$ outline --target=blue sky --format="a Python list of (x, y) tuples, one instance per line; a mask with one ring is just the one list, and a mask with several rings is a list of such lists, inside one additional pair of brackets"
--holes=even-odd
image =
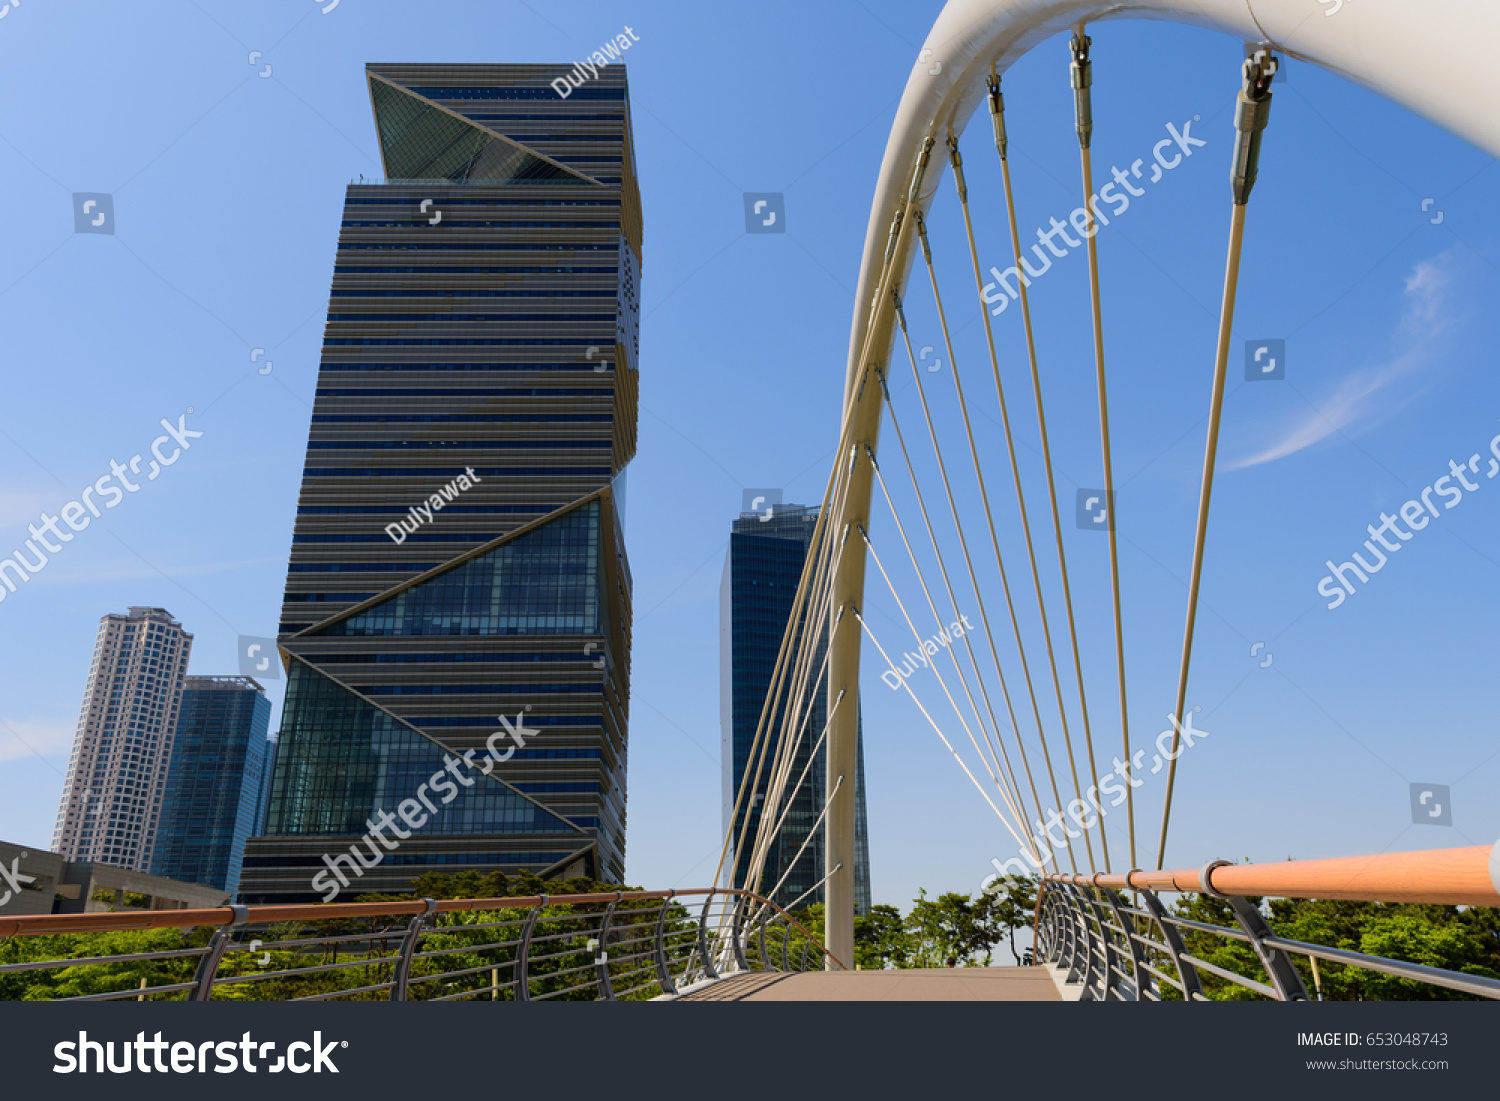
[[(234, 673), (237, 634), (275, 634), (344, 184), (380, 171), (362, 69), (367, 61), (571, 61), (629, 25), (640, 40), (627, 57), (645, 216), (640, 451), (630, 471), (628, 541), (636, 586), (627, 878), (651, 888), (702, 884), (718, 850), (718, 588), (727, 533), (745, 487), (780, 486), (789, 502), (819, 499), (836, 437), (851, 306), (872, 188), (897, 100), (938, 4), (443, 3), (419, 9), (385, 0), (226, 2), (24, 4), (0, 22), (0, 323), (7, 338), (0, 443), (0, 550), (150, 440), (188, 408), (203, 436), (180, 461), (66, 546), (43, 573), (0, 603), (0, 838), (47, 845), (98, 617), (134, 604), (165, 605), (196, 635), (191, 673)], [(1295, 62), (1277, 94), (1248, 230), (1190, 701), (1209, 736), (1181, 759), (1168, 863), (1306, 857), (1491, 842), (1500, 830), (1493, 676), (1500, 650), (1485, 620), (1500, 581), (1500, 487), (1484, 475), (1500, 412), (1491, 348), (1500, 246), (1490, 213), (1498, 175), (1488, 156), (1364, 90)], [(1096, 179), (1151, 152), (1171, 123), (1206, 141), (1100, 233), (1132, 722), (1137, 746), (1153, 740), (1173, 702), (1228, 217), (1227, 172), (1240, 43), (1159, 22), (1094, 27)], [(874, 898), (905, 905), (919, 888), (968, 890), (1015, 847), (907, 698), (884, 687), (867, 647), (865, 708)], [(1085, 258), (1074, 249), (1034, 285), (1032, 303), (1091, 713), (1101, 759), (1119, 751), (1105, 536), (1073, 527), (1075, 491), (1101, 484)], [(961, 371), (1048, 726), (1056, 728), (960, 217), (947, 179), (930, 224)], [(1005, 78), (1021, 233), (1075, 208), (1079, 182), (1063, 41), (1050, 41)], [(1369, 537), (1365, 530), (1477, 453), (1476, 484), (1334, 610), (1317, 583)], [(997, 347), (1039, 548), (1052, 540), (1017, 308), (994, 320)], [(982, 263), (1011, 264), (994, 151), (982, 116), (963, 142)], [(938, 493), (909, 367), (898, 347), (892, 391), (926, 493)], [(921, 598), (888, 514), (878, 503), (870, 532), (907, 603)], [(865, 615), (888, 649), (912, 645), (889, 593), (872, 571)], [(786, 234), (745, 234), (743, 192), (784, 192)], [(1410, 783), (1451, 785), (1453, 828), (1412, 824)], [(946, 444), (962, 443), (947, 355), (925, 379)], [(1285, 339), (1286, 379), (1244, 382), (1244, 342)], [(71, 193), (111, 194), (117, 233), (75, 234)], [(930, 291), (919, 269), (907, 301), (915, 343), (942, 347)], [(945, 449), (972, 536), (984, 531), (965, 448)], [(1138, 792), (1140, 864), (1151, 860), (1162, 795), (1158, 776)], [(912, 500), (886, 424), (882, 461), (905, 518)], [(1055, 630), (1063, 624), (1055, 559), (1044, 551), (1041, 568)], [(953, 737), (958, 726), (919, 673), (912, 685)], [(1116, 868), (1124, 861), (1123, 821), (1106, 820)], [(991, 573), (984, 596), (994, 620), (1004, 609)]]

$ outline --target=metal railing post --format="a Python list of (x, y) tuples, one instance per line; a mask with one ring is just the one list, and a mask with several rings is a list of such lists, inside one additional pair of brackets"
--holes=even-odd
[(436, 912), (436, 901), (430, 898), (423, 899), (426, 909), (423, 913), (412, 918), (401, 943), (393, 975), (391, 991), (389, 1000), (397, 1002), (407, 1001), (408, 985), (412, 956), (428, 919)]
[(771, 971), (775, 970), (766, 945), (766, 929), (770, 919), (770, 912), (768, 907), (758, 922), (758, 936), (760, 952), (761, 971)]
[(734, 920), (732, 924), (733, 944), (733, 949), (737, 964), (741, 970), (746, 971), (750, 970), (743, 943), (745, 936), (743, 932), (744, 915), (747, 905), (746, 896), (740, 894), (737, 898)]
[(1183, 987), (1184, 1000), (1191, 1001), (1204, 998), (1201, 982), (1193, 965), (1185, 960), (1186, 949), (1179, 933), (1154, 892), (1144, 889), (1139, 892), (1143, 902), (1150, 912), (1168, 950)]
[(1057, 903), (1062, 912), (1061, 920), (1063, 924), (1063, 943), (1059, 966), (1067, 969), (1067, 982), (1078, 981), (1078, 932), (1074, 906), (1065, 884), (1059, 884), (1054, 893), (1057, 897)]
[(675, 995), (677, 990), (667, 959), (664, 940), (666, 917), (675, 896), (675, 891), (669, 891), (663, 900), (657, 921), (655, 945), (655, 960), (658, 976), (658, 982), (664, 994)]
[[(1132, 973), (1135, 979), (1131, 985), (1132, 1000), (1149, 1000), (1147, 994), (1157, 994), (1154, 979), (1143, 966), (1144, 958), (1134, 931), (1133, 920), (1126, 915), (1124, 901), (1114, 889), (1105, 888), (1103, 892), (1123, 933), (1126, 947), (1130, 954)], [(1153, 1000), (1160, 1000), (1159, 995)]]
[(616, 890), (616, 897), (606, 908), (601, 924), (595, 961), (597, 981), (602, 1000), (615, 1000), (608, 968), (607, 939), (613, 915), (623, 892)]
[(1075, 969), (1076, 955), (1076, 928), (1070, 903), (1060, 884), (1052, 893), (1054, 902), (1059, 912), (1058, 918), (1060, 935), (1057, 964), (1069, 970), (1070, 977)]
[(1096, 990), (1095, 983), (1099, 976), (1100, 958), (1107, 958), (1103, 950), (1095, 942), (1095, 936), (1087, 911), (1088, 902), (1081, 887), (1068, 884), (1067, 889), (1071, 894), (1080, 935), (1080, 950), (1084, 960), (1084, 970), (1080, 977), (1083, 987), (1081, 1000), (1104, 1000), (1107, 991), (1103, 988)]
[(1306, 987), (1287, 953), (1264, 943), (1266, 938), (1275, 936), (1259, 909), (1242, 896), (1224, 896), (1233, 908), (1237, 921), (1250, 939), (1253, 949), (1270, 978), (1281, 1001), (1310, 1001)]
[(514, 970), (515, 994), (515, 1001), (527, 1002), (531, 1000), (529, 988), (528, 961), (531, 937), (540, 914), (547, 902), (548, 896), (544, 894), (539, 896), (540, 901), (533, 907), (522, 930), (521, 938), (518, 944)]
[(1056, 920), (1056, 909), (1050, 893), (1040, 900), (1041, 911), (1036, 924), (1036, 935), (1033, 950), (1033, 959), (1036, 964), (1043, 965), (1052, 961), (1059, 938), (1059, 931)]
[(788, 956), (791, 925), (790, 921), (785, 922), (785, 930), (781, 950), (782, 966), (781, 970), (790, 972), (790, 968)]
[(1106, 919), (1103, 903), (1098, 900), (1097, 893), (1100, 889), (1096, 887), (1087, 890), (1080, 888), (1083, 899), (1098, 929), (1103, 958), (1103, 986), (1101, 1000), (1108, 1001), (1112, 996), (1117, 1000), (1129, 1000), (1122, 994), (1120, 971), (1120, 956), (1114, 933)]
[(699, 934), (698, 938), (699, 950), (706, 978), (714, 979), (719, 977), (718, 971), (714, 966), (709, 954), (707, 942), (707, 920), (716, 890), (711, 890), (705, 903), (699, 925)]
[(232, 905), (231, 909), (233, 916), (229, 924), (216, 930), (210, 940), (205, 953), (200, 959), (196, 969), (192, 987), (187, 994), (187, 1001), (211, 1001), (213, 983), (216, 973), (229, 944), (233, 930), (247, 924), (248, 908), (242, 905)]

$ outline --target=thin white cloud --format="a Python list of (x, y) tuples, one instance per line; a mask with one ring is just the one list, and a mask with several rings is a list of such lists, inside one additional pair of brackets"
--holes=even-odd
[(1392, 386), (1443, 358), (1443, 341), (1456, 322), (1452, 300), (1455, 258), (1451, 250), (1416, 265), (1404, 288), (1406, 308), (1391, 338), (1392, 356), (1386, 362), (1358, 369), (1341, 381), (1318, 407), (1307, 411), (1280, 432), (1278, 439), (1265, 449), (1231, 463), (1229, 469), (1236, 470), (1271, 462), (1299, 452), (1351, 426), (1363, 429), (1393, 414), (1416, 393), (1390, 394)]
[(66, 758), (71, 750), (74, 737), (74, 725), (60, 720), (21, 720), (5, 718), (0, 720), (0, 762), (33, 757), (52, 758), (60, 756)]
[(42, 511), (49, 508), (55, 509), (58, 505), (58, 494), (47, 495), (42, 493), (0, 487), (0, 531), (14, 527), (25, 530), (25, 524), (38, 522)]

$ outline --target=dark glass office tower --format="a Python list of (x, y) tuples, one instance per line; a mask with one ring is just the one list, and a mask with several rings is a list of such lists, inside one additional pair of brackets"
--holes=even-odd
[[(347, 191), (279, 637), (289, 679), (265, 830), (248, 848), (240, 894), (248, 901), (304, 901), (320, 897), (310, 883), (342, 851), (346, 899), (365, 891), (405, 891), (422, 872), (472, 870), (624, 878), (631, 584), (619, 507), (624, 469), (635, 451), (641, 222), (624, 66), (612, 64), (564, 99), (549, 85), (567, 65), (368, 65), (367, 77), (386, 179), (353, 181)], [(423, 782), (471, 749), (481, 761), (496, 731), (504, 760), (487, 776), (464, 766), (465, 784), (366, 870), (349, 875), (347, 854), (384, 812), (432, 794)], [(519, 747), (508, 740), (499, 716), (524, 722)]]
[(271, 706), (260, 684), (246, 676), (187, 676), (167, 776), (160, 824), (150, 870), (153, 875), (216, 887), (231, 893), (237, 891), (245, 845), (260, 821), (265, 775), (269, 765), (267, 735)]
[[(746, 512), (734, 521), (721, 589), (721, 755), (724, 826), (729, 829), (739, 789), (748, 771), (755, 780), (751, 751), (816, 523), (819, 508), (778, 504), (760, 513)], [(826, 740), (811, 761), (808, 777), (789, 804), (776, 809), (786, 817), (765, 863), (760, 882), (752, 887), (782, 905), (822, 902), (824, 867), (824, 824), (814, 827), (826, 800)], [(861, 722), (857, 774), (855, 912), (867, 913), (871, 902)], [(816, 681), (802, 739), (794, 756), (788, 790), (808, 765), (811, 751), (827, 724), (827, 676)], [(775, 757), (782, 724), (775, 723), (759, 782), (733, 821), (735, 846), (749, 816), (747, 839), (754, 837), (765, 809), (771, 762)], [(749, 866), (749, 851), (735, 851), (735, 885), (743, 885)], [(823, 667), (827, 633), (812, 659), (814, 672)], [(784, 691), (777, 714), (785, 714), (788, 703)]]

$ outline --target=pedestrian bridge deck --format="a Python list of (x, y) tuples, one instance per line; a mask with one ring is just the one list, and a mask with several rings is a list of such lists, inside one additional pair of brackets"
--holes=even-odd
[(996, 967), (974, 968), (807, 972), (803, 973), (757, 972), (736, 974), (686, 992), (676, 1000), (691, 1001), (1062, 1001), (1070, 999), (1049, 967)]

